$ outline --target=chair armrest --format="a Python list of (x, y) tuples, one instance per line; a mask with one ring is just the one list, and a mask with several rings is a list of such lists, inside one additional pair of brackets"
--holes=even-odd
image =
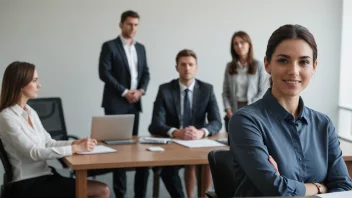
[(218, 197), (214, 191), (206, 191), (205, 194), (206, 194), (208, 198), (218, 198)]
[(72, 135), (67, 135), (67, 138), (70, 139), (76, 139), (74, 140), (80, 139), (76, 136)]

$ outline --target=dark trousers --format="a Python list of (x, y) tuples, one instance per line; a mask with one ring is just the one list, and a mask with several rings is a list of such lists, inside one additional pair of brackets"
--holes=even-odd
[(226, 115), (225, 114), (224, 120), (225, 124), (225, 128), (226, 132), (230, 131), (228, 129), (229, 127), (228, 126), (230, 118)]
[(64, 198), (62, 197), (69, 198), (75, 198), (75, 179), (71, 178), (67, 178), (60, 175), (53, 170), (54, 175), (47, 175), (29, 179), (27, 179), (11, 183), (5, 184), (5, 188), (6, 192), (4, 196), (10, 198), (25, 198), (29, 197), (44, 198)]
[[(229, 132), (229, 128), (228, 126), (230, 118), (226, 115), (225, 115), (224, 120), (225, 122), (225, 126), (226, 132)], [(248, 102), (238, 102), (237, 104), (237, 108), (239, 109), (243, 107), (248, 105)], [(234, 111), (233, 113), (235, 113)]]
[[(146, 197), (147, 184), (149, 175), (149, 167), (138, 167), (140, 168), (135, 168), (136, 172), (134, 180), (134, 189), (135, 197), (142, 198)], [(127, 188), (126, 169), (124, 168), (120, 168), (111, 170), (113, 173), (113, 186), (116, 198), (121, 198), (125, 197), (126, 192)], [(133, 131), (133, 136), (138, 135), (139, 119), (139, 111), (135, 108), (131, 108), (130, 111), (129, 111), (124, 114), (134, 114), (135, 116)], [(105, 115), (114, 115), (121, 114), (107, 109), (105, 109)]]
[[(113, 187), (115, 195), (116, 198), (121, 198), (125, 197), (127, 186), (126, 171), (129, 169), (121, 168), (118, 168), (114, 169), (107, 169), (89, 170), (88, 172), (88, 176), (92, 176), (104, 174), (112, 172), (113, 174)], [(149, 167), (143, 167), (139, 168), (135, 168), (136, 174), (135, 172), (134, 185), (134, 197), (137, 198), (145, 198), (146, 196), (147, 185), (149, 174)]]
[[(227, 115), (225, 115), (224, 120), (225, 124), (225, 128), (226, 132), (229, 132), (229, 127), (228, 127), (230, 119)], [(238, 102), (237, 105), (238, 109), (248, 105), (248, 102)], [(230, 145), (230, 142), (228, 138), (228, 145)], [(233, 113), (235, 113), (234, 111)]]
[(166, 167), (162, 167), (160, 175), (164, 183), (167, 190), (172, 198), (184, 198), (185, 196), (184, 191), (183, 193), (183, 188), (181, 179), (179, 175), (179, 170), (184, 166), (164, 166)]
[[(230, 118), (227, 117), (229, 116), (225, 115), (224, 119), (225, 125), (225, 129), (227, 133), (229, 132), (228, 128), (230, 128), (228, 126)], [(229, 137), (229, 133), (228, 136), (228, 145), (230, 145)]]

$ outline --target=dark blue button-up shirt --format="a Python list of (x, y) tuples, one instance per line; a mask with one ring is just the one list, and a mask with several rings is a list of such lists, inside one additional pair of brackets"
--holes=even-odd
[[(348, 174), (346, 166), (342, 156), (342, 152), (339, 146), (339, 141), (333, 125), (330, 119), (325, 115), (305, 107), (302, 99), (299, 101), (300, 113), (298, 118), (296, 119), (284, 108), (279, 103), (273, 96), (270, 88), (262, 99), (253, 104), (240, 109), (232, 117), (229, 124), (229, 129), (230, 149), (233, 154), (234, 159), (235, 175), (237, 181), (234, 185), (236, 192), (235, 196), (304, 196), (306, 192), (304, 183), (309, 183), (316, 182), (325, 184), (330, 192), (352, 190), (352, 181)], [(280, 175), (276, 171), (272, 164), (267, 160), (270, 154), (277, 163)]]

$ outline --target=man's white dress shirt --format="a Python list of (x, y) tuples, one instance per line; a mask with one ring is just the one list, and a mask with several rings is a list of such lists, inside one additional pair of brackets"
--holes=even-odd
[[(131, 85), (130, 90), (134, 90), (137, 89), (138, 83), (138, 59), (136, 50), (135, 46), (136, 42), (137, 41), (133, 40), (132, 43), (131, 45), (127, 39), (126, 39), (121, 35), (119, 36), (122, 42), (123, 46), (128, 62), (130, 72), (131, 76)], [(122, 95), (124, 97), (128, 90), (125, 90)]]

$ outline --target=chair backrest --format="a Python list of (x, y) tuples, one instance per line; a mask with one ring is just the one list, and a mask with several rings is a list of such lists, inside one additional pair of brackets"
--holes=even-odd
[(52, 98), (40, 98), (32, 99), (27, 102), (28, 105), (34, 109), (37, 113), (46, 131), (50, 134), (53, 139), (58, 140), (68, 140), (66, 127), (62, 105), (61, 98), (55, 97)]
[(5, 171), (3, 180), (3, 184), (7, 184), (8, 182), (12, 181), (13, 177), (13, 174), (12, 167), (8, 158), (8, 156), (5, 150), (1, 138), (0, 140), (0, 155), (3, 166)]
[(233, 158), (231, 152), (228, 150), (213, 150), (215, 151), (211, 151), (208, 155), (208, 159), (212, 175), (214, 186), (215, 192), (218, 198), (219, 197), (234, 197), (236, 188), (236, 184)]

